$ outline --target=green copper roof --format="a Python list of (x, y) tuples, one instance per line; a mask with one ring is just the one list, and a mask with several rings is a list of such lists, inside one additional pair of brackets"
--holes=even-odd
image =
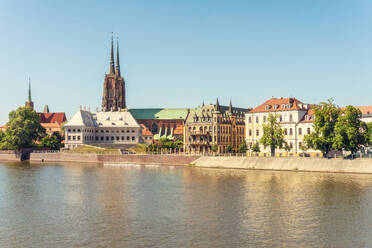
[(187, 108), (156, 108), (158, 109), (152, 108), (148, 108), (150, 109), (129, 109), (129, 111), (135, 119), (141, 120), (148, 119), (167, 119), (171, 120), (178, 119), (185, 119), (187, 115)]

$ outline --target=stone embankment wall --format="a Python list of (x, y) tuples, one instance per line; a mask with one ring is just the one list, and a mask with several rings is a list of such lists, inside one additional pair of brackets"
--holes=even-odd
[(30, 157), (30, 161), (59, 162), (82, 162), (105, 163), (118, 163), (141, 164), (153, 164), (176, 165), (187, 165), (199, 158), (200, 156), (169, 155), (110, 155), (94, 154), (90, 154), (68, 153), (61, 152), (59, 153), (31, 153)]
[(21, 161), (21, 153), (14, 151), (0, 151), (0, 161)]
[(250, 157), (201, 157), (192, 163), (195, 167), (213, 168), (255, 169), (270, 170), (286, 170), (299, 171), (322, 172), (337, 172), (360, 173), (372, 173), (372, 159), (360, 159), (348, 160), (340, 159), (310, 158), (298, 158), (300, 157), (288, 158)]

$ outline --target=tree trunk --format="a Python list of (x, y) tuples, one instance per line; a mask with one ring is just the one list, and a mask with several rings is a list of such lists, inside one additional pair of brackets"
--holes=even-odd
[(270, 149), (271, 153), (271, 157), (275, 157), (275, 147), (271, 146)]

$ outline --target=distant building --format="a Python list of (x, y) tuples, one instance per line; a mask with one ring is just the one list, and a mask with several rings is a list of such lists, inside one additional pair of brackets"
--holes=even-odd
[(136, 145), (139, 143), (142, 131), (140, 126), (133, 117), (130, 112), (126, 111), (104, 112), (92, 112), (80, 109), (65, 125), (65, 147), (71, 149), (85, 144), (106, 147), (124, 148), (132, 145)]
[(34, 104), (31, 98), (31, 90), (30, 77), (29, 79), (29, 83), (28, 94), (28, 98), (25, 104), (26, 107), (31, 107), (29, 108), (34, 109)]
[[(246, 124), (246, 139), (248, 147), (252, 147), (255, 143), (259, 143), (263, 133), (263, 125), (267, 123), (268, 114), (273, 114), (278, 116), (278, 121), (283, 130), (284, 135), (284, 139), (290, 148), (290, 153), (295, 153), (302, 152), (303, 142), (304, 136), (313, 132), (314, 111), (311, 107), (312, 105), (303, 103), (295, 98), (272, 98), (255, 108), (246, 114), (245, 120)], [(270, 147), (264, 147), (260, 145), (261, 152), (269, 152)], [(276, 152), (285, 152), (285, 149), (277, 149)], [(310, 152), (319, 152), (317, 151), (307, 151)]]
[(183, 136), (183, 128), (184, 122), (188, 113), (188, 108), (150, 108), (148, 109), (129, 109), (129, 111), (138, 122), (139, 123), (144, 125), (153, 135), (153, 140), (158, 140), (162, 138), (167, 138), (172, 140), (178, 138), (182, 140)]
[(153, 142), (153, 136), (154, 136), (150, 130), (143, 124), (140, 124), (142, 132), (142, 143), (148, 144), (152, 144)]
[(248, 109), (232, 107), (232, 103), (228, 106), (220, 106), (217, 98), (216, 104), (204, 105), (190, 111), (186, 119), (184, 129), (184, 150), (189, 153), (202, 153), (211, 152), (213, 146), (217, 146), (217, 153), (223, 153), (227, 152), (227, 147), (231, 145), (233, 153), (238, 151), (238, 147), (245, 139), (245, 131), (244, 114), (250, 110)]
[(45, 129), (47, 134), (52, 134), (55, 132), (59, 132), (62, 136), (62, 128), (63, 124), (67, 121), (66, 116), (64, 112), (54, 112), (50, 113), (48, 105), (45, 105), (43, 113), (38, 113), (40, 117), (40, 123)]
[(362, 116), (361, 120), (367, 123), (372, 122), (372, 106), (357, 106), (356, 108), (360, 110), (362, 112)]

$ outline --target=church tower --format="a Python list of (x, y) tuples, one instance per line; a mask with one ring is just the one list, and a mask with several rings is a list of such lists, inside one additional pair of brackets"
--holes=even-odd
[(25, 104), (26, 107), (31, 107), (33, 111), (34, 107), (34, 103), (32, 102), (31, 95), (31, 90), (30, 77), (28, 81), (29, 82), (28, 97), (28, 99)]
[(117, 40), (116, 55), (116, 66), (115, 68), (114, 51), (114, 46), (113, 37), (111, 37), (111, 52), (109, 74), (105, 75), (103, 91), (102, 104), (102, 111), (118, 111), (126, 108), (125, 89), (125, 83), (124, 79), (121, 75), (120, 71), (119, 52), (119, 45)]

